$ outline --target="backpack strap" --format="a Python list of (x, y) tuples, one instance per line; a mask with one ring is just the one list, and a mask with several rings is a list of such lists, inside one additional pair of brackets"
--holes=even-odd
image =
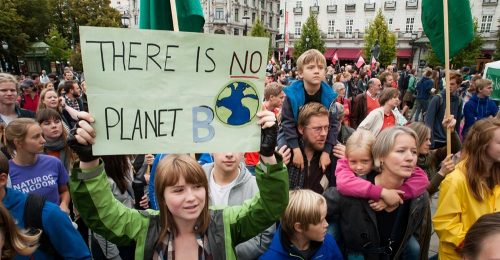
[[(30, 234), (36, 234), (36, 230), (43, 230), (42, 212), (47, 198), (34, 194), (30, 193), (27, 197), (24, 208), (23, 219), (25, 224), (25, 228), (28, 229)], [(63, 259), (58, 253), (55, 249), (50, 241), (49, 237), (47, 236), (46, 232), (42, 232), (40, 237), (39, 244), (39, 249), (49, 255), (54, 256), (54, 259)]]

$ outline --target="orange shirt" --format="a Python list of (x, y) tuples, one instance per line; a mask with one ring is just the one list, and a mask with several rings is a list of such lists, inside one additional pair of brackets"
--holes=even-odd
[(380, 105), (378, 99), (374, 99), (367, 94), (366, 96), (367, 102), (367, 115), (372, 111), (375, 109), (380, 107)]
[(383, 125), (381, 130), (382, 130), (389, 127), (395, 126), (396, 122), (396, 120), (394, 115), (392, 112), (388, 115), (387, 116), (384, 112), (384, 120)]

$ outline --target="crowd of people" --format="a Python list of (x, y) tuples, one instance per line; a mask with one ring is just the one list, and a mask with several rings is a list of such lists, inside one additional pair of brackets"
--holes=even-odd
[[(33, 259), (427, 259), (492, 259), (499, 257), (495, 246), (500, 242), (500, 121), (497, 104), (488, 98), (492, 92), (492, 82), (468, 71), (452, 71), (448, 90), (440, 68), (424, 68), (421, 77), (417, 77), (417, 70), (408, 65), (399, 72), (395, 66), (328, 66), (322, 52), (312, 49), (304, 52), (295, 62), (269, 63), (266, 69), (263, 110), (257, 113), (257, 122), (261, 127), (261, 150), (198, 154), (158, 154), (93, 156), (91, 146), (95, 141), (94, 118), (88, 113), (85, 78), (66, 67), (62, 80), (53, 74), (32, 75), (28, 80), (0, 72), (0, 132), (2, 143), (0, 157), (0, 241), (2, 258)], [(439, 237), (439, 254), (432, 256), (428, 255), (433, 229)], [(445, 116), (445, 91), (451, 94), (451, 116)], [(451, 130), (451, 154), (446, 154), (446, 130)], [(436, 213), (431, 214), (432, 195), (438, 198)]]

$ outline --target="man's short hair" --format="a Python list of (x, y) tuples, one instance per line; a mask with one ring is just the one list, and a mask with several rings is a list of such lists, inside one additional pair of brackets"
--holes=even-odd
[(281, 221), (283, 230), (289, 238), (294, 236), (296, 232), (294, 227), (295, 223), (300, 223), (303, 230), (307, 231), (310, 225), (315, 225), (321, 222), (321, 214), (322, 206), (326, 205), (326, 201), (323, 196), (311, 190), (305, 189), (300, 189), (296, 190), (290, 191), (288, 205), (283, 214)]
[(325, 108), (322, 104), (315, 102), (311, 102), (306, 104), (300, 109), (298, 117), (297, 124), (299, 126), (304, 127), (308, 125), (311, 117), (316, 116), (329, 116), (329, 113), (326, 107)]
[(39, 74), (34, 73), (32, 74), (31, 75), (31, 79), (34, 80), (38, 77), (39, 77)]
[(18, 86), (18, 81), (15, 76), (12, 75), (8, 73), (0, 73), (0, 84), (6, 82), (10, 82), (15, 84), (17, 90)]
[(64, 85), (63, 86), (65, 93), (69, 93), (73, 88), (73, 86), (76, 82), (72, 80), (66, 80), (68, 81), (64, 81)]
[(323, 54), (317, 50), (315, 49), (309, 49), (299, 56), (298, 60), (297, 61), (297, 71), (302, 72), (305, 65), (314, 62), (323, 64), (326, 69), (326, 60)]
[(457, 85), (460, 85), (462, 83), (463, 79), (462, 75), (458, 72), (454, 70), (451, 70), (450, 73), (450, 81), (454, 79), (455, 80)]
[(381, 93), (380, 95), (379, 102), (382, 107), (387, 101), (397, 96), (399, 96), (399, 90), (395, 88), (384, 88)]
[(264, 98), (265, 100), (269, 100), (271, 96), (277, 96), (283, 91), (283, 87), (276, 82), (271, 82), (265, 87), (264, 94)]
[(379, 80), (380, 80), (382, 85), (384, 85), (387, 80), (388, 75), (389, 76), (392, 76), (392, 72), (386, 71), (382, 73), (379, 76)]
[(369, 88), (375, 84), (376, 82), (376, 78), (372, 78), (368, 81), (367, 86), (367, 88)]
[(486, 79), (480, 78), (482, 79), (477, 79), (475, 82), (476, 90), (479, 91), (486, 87), (490, 85), (492, 85), (492, 81), (488, 79)]
[(57, 75), (53, 73), (50, 73), (48, 76), (48, 78), (57, 79)]
[(281, 76), (286, 75), (286, 72), (283, 70), (279, 70), (276, 74), (278, 75), (276, 76)]

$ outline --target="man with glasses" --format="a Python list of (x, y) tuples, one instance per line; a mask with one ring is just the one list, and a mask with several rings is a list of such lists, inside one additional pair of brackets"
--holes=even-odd
[(304, 159), (304, 166), (302, 170), (291, 163), (287, 166), (289, 171), (290, 189), (310, 189), (318, 193), (322, 194), (326, 187), (335, 186), (335, 177), (333, 171), (335, 168), (337, 158), (330, 153), (331, 164), (323, 171), (320, 162), (320, 158), (325, 146), (327, 140), (327, 136), (330, 128), (329, 119), (329, 111), (322, 104), (315, 102), (311, 102), (304, 105), (299, 112), (297, 124), (297, 129), (300, 135), (299, 144), (301, 154)]

